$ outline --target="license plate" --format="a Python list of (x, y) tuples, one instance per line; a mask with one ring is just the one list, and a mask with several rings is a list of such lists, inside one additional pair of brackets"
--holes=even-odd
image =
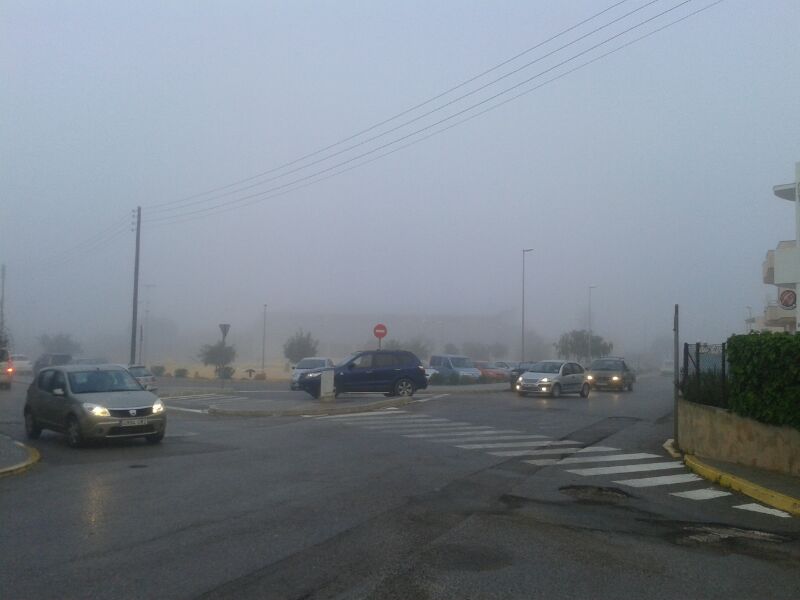
[(143, 418), (138, 419), (123, 419), (121, 422), (121, 426), (139, 426), (147, 424), (147, 419)]

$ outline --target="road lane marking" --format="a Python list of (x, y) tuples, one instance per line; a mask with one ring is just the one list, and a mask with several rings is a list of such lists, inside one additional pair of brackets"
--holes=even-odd
[(723, 491), (710, 488), (693, 490), (682, 492), (672, 492), (671, 495), (678, 497), (699, 501), (732, 495), (730, 492)]
[(620, 465), (609, 467), (598, 467), (582, 469), (567, 470), (567, 472), (583, 476), (605, 475), (612, 474), (630, 473), (673, 469), (684, 468), (683, 462), (676, 461), (674, 462), (668, 462), (650, 463), (626, 465)]
[(356, 413), (351, 413), (335, 415), (329, 415), (318, 417), (322, 420), (334, 420), (347, 419), (355, 417), (372, 417), (378, 415), (388, 415), (405, 413), (407, 411), (403, 411), (395, 409), (385, 409), (387, 410), (375, 411), (371, 411)]
[(629, 460), (633, 460), (659, 458), (658, 455), (647, 453), (631, 453), (627, 454), (613, 454), (598, 456), (569, 457), (561, 459), (548, 459), (526, 460), (526, 463), (539, 466), (567, 464), (574, 464), (594, 462), (616, 462)]
[(676, 475), (651, 477), (634, 479), (613, 481), (615, 483), (632, 487), (639, 488), (686, 483), (704, 480), (702, 478), (692, 473)]
[(161, 397), (162, 400), (171, 399), (186, 399), (197, 398), (212, 397), (219, 396), (219, 394), (209, 393), (205, 394), (184, 395), (176, 396), (167, 396)]
[(421, 397), (418, 399), (416, 399), (416, 402), (421, 403), (427, 402), (433, 400), (445, 397), (451, 395), (447, 393), (442, 393), (444, 394), (440, 394), (428, 397)]
[(593, 446), (584, 448), (550, 448), (538, 450), (514, 450), (508, 451), (490, 452), (489, 455), (504, 457), (527, 456), (549, 455), (574, 453), (595, 452), (612, 452), (619, 451), (618, 448), (598, 446)]
[(780, 510), (766, 507), (756, 503), (748, 503), (750, 504), (738, 505), (732, 508), (767, 514), (782, 518), (790, 518), (790, 514)]
[(538, 439), (548, 439), (547, 436), (537, 435), (522, 435), (488, 435), (462, 439), (456, 438), (427, 440), (438, 443), (457, 443), (470, 442), (493, 441), (508, 441), (515, 440), (522, 441)]
[(456, 428), (464, 431), (456, 432), (455, 430), (451, 431), (430, 433), (406, 434), (405, 437), (414, 438), (435, 438), (451, 436), (491, 435), (498, 434), (518, 434), (523, 433), (517, 430), (496, 430), (488, 426), (474, 426), (470, 427), (462, 427)]
[(394, 425), (368, 426), (362, 427), (365, 429), (381, 431), (398, 431), (416, 429), (423, 431), (427, 429), (431, 429), (446, 428), (462, 426), (469, 426), (471, 423), (463, 422), (449, 422), (446, 420), (442, 422), (435, 422), (431, 421), (427, 422), (422, 421), (414, 422), (399, 423)]
[(196, 413), (201, 414), (207, 414), (209, 410), (205, 409), (194, 409), (179, 407), (171, 405), (166, 405), (169, 411), (175, 410), (176, 411), (180, 411)]
[(580, 444), (580, 442), (567, 440), (563, 441), (544, 441), (522, 442), (508, 442), (484, 444), (457, 445), (456, 447), (464, 449), (477, 449), (498, 448), (509, 447), (507, 448), (518, 447), (539, 447), (561, 445), (569, 445)]

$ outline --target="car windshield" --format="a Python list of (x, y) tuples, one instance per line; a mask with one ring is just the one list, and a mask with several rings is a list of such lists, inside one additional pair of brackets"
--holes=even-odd
[(297, 363), (296, 368), (305, 369), (309, 369), (320, 368), (325, 366), (325, 359), (319, 359), (305, 358)]
[(469, 358), (463, 357), (451, 357), (450, 362), (451, 360), (451, 365), (455, 368), (473, 368), (474, 366), (473, 362)]
[(591, 363), (590, 370), (610, 370), (617, 371), (622, 369), (622, 361), (605, 359), (603, 360), (596, 360)]
[(139, 391), (144, 389), (129, 372), (123, 369), (107, 370), (96, 369), (96, 370), (72, 372), (68, 373), (69, 384), (71, 391), (75, 394), (114, 392)]
[(138, 366), (140, 367), (129, 367), (128, 370), (134, 377), (145, 377), (152, 376), (152, 373), (145, 367)]
[(526, 369), (529, 371), (539, 373), (558, 373), (562, 364), (557, 362), (536, 362), (538, 363), (533, 363)]

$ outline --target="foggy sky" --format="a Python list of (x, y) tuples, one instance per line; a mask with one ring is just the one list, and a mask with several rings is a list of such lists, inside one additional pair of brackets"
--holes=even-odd
[[(495, 2), (48, 2), (4, 0), (0, 8), (0, 259), (8, 268), (6, 319), (15, 338), (29, 345), (42, 332), (65, 331), (81, 337), (117, 335), (124, 355), (130, 322), (134, 238), (129, 226), (132, 207), (143, 206), (141, 275), (142, 297), (154, 317), (170, 319), (184, 331), (215, 333), (217, 322), (232, 322), (232, 332), (258, 330), (264, 302), (275, 315), (479, 315), (520, 314), (521, 248), (535, 248), (527, 259), (527, 325), (549, 337), (586, 324), (591, 284), (593, 329), (626, 347), (671, 332), (672, 304), (681, 304), (686, 338), (717, 341), (743, 329), (748, 304), (758, 313), (770, 288), (760, 281), (765, 251), (794, 236), (793, 206), (772, 196), (772, 185), (791, 181), (800, 153), (800, 5), (794, 0), (759, 2), (730, 0), (471, 121), (387, 157), (296, 191), (205, 218), (176, 223), (148, 221), (169, 214), (156, 206), (248, 178), (350, 136), (490, 68), (613, 3), (583, 1)], [(481, 100), (677, 3), (665, 0), (470, 99)], [(631, 0), (610, 13), (493, 74), (506, 72), (645, 2)], [(696, 0), (638, 31), (636, 36), (709, 3)], [(242, 192), (241, 196), (287, 182), (313, 169)], [(436, 119), (432, 117), (368, 146), (362, 152)], [(439, 114), (439, 119), (471, 103), (466, 101)], [(371, 323), (353, 337), (368, 340)]]

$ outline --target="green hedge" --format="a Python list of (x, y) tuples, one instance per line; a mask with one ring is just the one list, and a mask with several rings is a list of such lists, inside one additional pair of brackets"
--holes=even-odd
[(729, 337), (727, 344), (727, 353), (730, 370), (729, 406), (736, 413), (773, 425), (788, 425), (800, 429), (800, 335), (780, 333), (763, 332)]

